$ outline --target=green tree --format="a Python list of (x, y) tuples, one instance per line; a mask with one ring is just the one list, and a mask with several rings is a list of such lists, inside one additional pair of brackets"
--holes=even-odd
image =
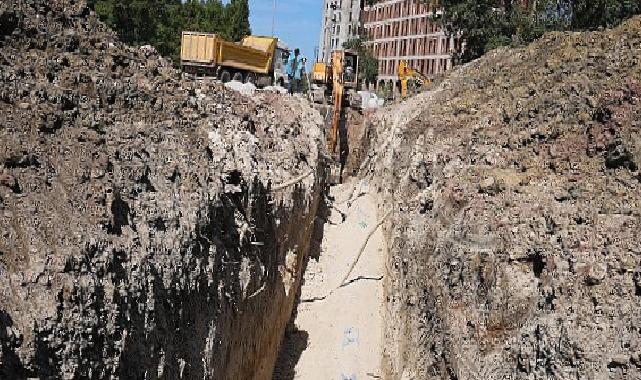
[(439, 20), (450, 35), (457, 35), (465, 41), (466, 47), (456, 58), (460, 62), (467, 62), (477, 58), (496, 47), (508, 45), (516, 45), (529, 42), (541, 36), (545, 29), (543, 17), (539, 17), (538, 10), (542, 7), (525, 7), (521, 1), (513, 0), (444, 0), (443, 5), (443, 13)]
[(615, 26), (624, 20), (641, 12), (641, 1), (637, 0), (543, 0), (528, 2), (517, 0), (443, 0), (443, 14), (439, 19), (450, 34), (462, 37), (466, 44), (466, 48), (458, 57), (460, 62), (466, 62), (476, 58), (499, 46), (509, 45), (513, 46), (528, 43), (539, 37), (547, 30), (581, 30)]
[(637, 0), (573, 0), (573, 12), (572, 27), (575, 29), (594, 29), (600, 27), (612, 27), (617, 25), (626, 19), (634, 15), (641, 13), (641, 1)]
[(343, 44), (343, 48), (354, 50), (359, 54), (359, 70), (360, 80), (364, 83), (374, 83), (378, 75), (378, 61), (365, 45), (366, 41), (362, 38), (353, 38)]
[(181, 30), (183, 26), (183, 22), (180, 16), (181, 10), (183, 5), (180, 0), (162, 0), (162, 11), (156, 21), (154, 37), (149, 43), (155, 47), (162, 55), (170, 57), (176, 62), (178, 61), (180, 49)]
[(225, 9), (226, 21), (226, 32), (224, 36), (228, 39), (234, 41), (239, 41), (244, 37), (251, 34), (249, 19), (249, 9), (248, 0), (231, 0)]

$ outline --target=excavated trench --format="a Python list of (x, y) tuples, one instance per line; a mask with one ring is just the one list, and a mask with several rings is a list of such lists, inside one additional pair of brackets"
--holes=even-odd
[(365, 116), (356, 111), (348, 109), (341, 124), (340, 134), (341, 160), (343, 164), (342, 183), (328, 188), (326, 203), (321, 204), (317, 218), (317, 227), (313, 240), (318, 249), (306, 257), (303, 276), (297, 306), (285, 336), (273, 378), (277, 380), (306, 379), (340, 379), (381, 378), (383, 318), (383, 281), (385, 273), (386, 247), (379, 221), (383, 216), (379, 214), (376, 195), (369, 192), (369, 179), (358, 177), (359, 168), (365, 155), (360, 153), (369, 138)]
[(639, 42), (641, 18), (632, 19), (617, 29), (586, 33), (553, 33), (520, 50), (500, 49), (457, 70), (433, 90), (376, 113), (369, 127), (349, 112), (342, 130), (343, 185), (327, 190), (327, 162), (323, 119), (305, 100), (262, 92), (247, 98), (207, 78), (196, 81), (184, 77), (150, 47), (127, 47), (91, 13), (83, 1), (40, 0), (0, 2), (0, 276), (0, 379), (55, 378), (217, 379), (330, 378), (455, 379), (638, 378), (641, 370), (641, 263), (639, 259), (641, 137)]
[(129, 47), (91, 13), (83, 1), (13, 0), (0, 3), (0, 147), (0, 363), (0, 379), (52, 378), (213, 379), (271, 379), (286, 325), (290, 322), (309, 255), (318, 257), (322, 241), (312, 233), (326, 221), (319, 211), (325, 212), (327, 167), (323, 119), (304, 99), (262, 92), (248, 98), (208, 78), (196, 80), (184, 77), (150, 47)]

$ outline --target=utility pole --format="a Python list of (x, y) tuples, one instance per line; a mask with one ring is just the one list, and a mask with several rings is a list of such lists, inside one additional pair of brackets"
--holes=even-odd
[(273, 9), (272, 26), (272, 37), (276, 36), (275, 35), (275, 26), (276, 8), (276, 0), (273, 0)]

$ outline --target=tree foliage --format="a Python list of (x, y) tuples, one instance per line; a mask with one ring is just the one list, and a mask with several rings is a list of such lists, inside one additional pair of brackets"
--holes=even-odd
[(359, 73), (361, 81), (365, 83), (374, 83), (378, 74), (378, 61), (365, 45), (365, 40), (361, 38), (353, 38), (343, 44), (343, 48), (354, 50), (359, 54)]
[(248, 0), (232, 0), (227, 6), (225, 10), (225, 14), (226, 20), (225, 25), (227, 33), (226, 34), (229, 38), (235, 41), (239, 40), (250, 33), (249, 14)]
[(528, 42), (541, 36), (544, 30), (544, 25), (540, 17), (537, 17), (537, 9), (523, 5), (522, 1), (486, 0), (444, 0), (444, 14), (439, 18), (449, 33), (460, 36), (465, 42), (465, 49), (459, 53), (458, 59), (463, 62), (472, 60), (499, 46), (514, 45)]
[(466, 62), (479, 57), (488, 51), (500, 46), (526, 44), (539, 37), (547, 30), (581, 30), (615, 26), (633, 15), (641, 13), (641, 1), (637, 0), (542, 0), (534, 1), (512, 0), (443, 0), (443, 14), (438, 18), (450, 34), (459, 36), (466, 42), (466, 48), (458, 56), (459, 61)]
[(249, 21), (249, 9), (248, 0), (232, 0), (226, 5), (220, 0), (189, 0), (185, 1), (177, 0), (89, 0), (89, 4), (93, 7), (97, 15), (113, 29), (117, 32), (122, 40), (130, 44), (139, 45), (151, 44), (162, 54), (171, 57), (177, 62), (179, 57), (181, 33), (185, 30), (220, 34), (223, 38), (232, 41), (238, 41), (251, 33)]
[(626, 19), (637, 14), (641, 14), (641, 1), (637, 0), (572, 0), (574, 14), (572, 25), (574, 29), (593, 29), (599, 27), (612, 27), (617, 25)]

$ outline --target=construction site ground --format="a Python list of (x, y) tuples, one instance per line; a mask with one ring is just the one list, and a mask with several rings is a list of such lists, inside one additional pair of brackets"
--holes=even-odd
[[(321, 251), (318, 256), (310, 258), (304, 277), (295, 325), (286, 338), (281, 357), (274, 379), (339, 380), (354, 380), (380, 377), (380, 366), (383, 324), (382, 317), (384, 260), (385, 248), (382, 232), (377, 227), (378, 219), (375, 199), (368, 192), (368, 183), (364, 180), (351, 182), (333, 187), (331, 193), (333, 204), (324, 226)], [(353, 265), (352, 273), (343, 281)]]

